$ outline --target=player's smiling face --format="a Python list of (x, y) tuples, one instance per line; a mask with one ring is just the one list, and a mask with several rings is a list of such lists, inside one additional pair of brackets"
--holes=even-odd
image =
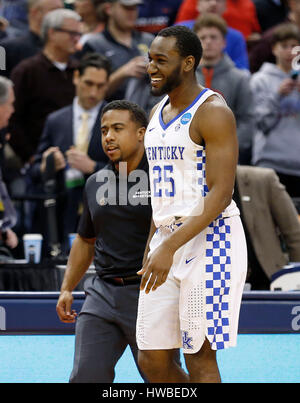
[(158, 96), (165, 94), (168, 94), (180, 85), (182, 81), (182, 65), (183, 59), (180, 55), (176, 46), (176, 37), (163, 37), (157, 36), (154, 40), (151, 45), (149, 52), (149, 62), (147, 70), (151, 81), (151, 94)]

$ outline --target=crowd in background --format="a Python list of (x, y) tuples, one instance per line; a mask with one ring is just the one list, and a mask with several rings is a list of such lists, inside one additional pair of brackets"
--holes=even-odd
[[(258, 167), (271, 169), (256, 171), (267, 194), (264, 204), (256, 207), (267, 220), (269, 210), (274, 233), (280, 232), (280, 248), (288, 255), (286, 261), (300, 261), (300, 228), (296, 211), (300, 197), (300, 0), (37, 0), (1, 0), (0, 5), (0, 44), (5, 50), (5, 67), (0, 74), (12, 80), (15, 99), (13, 113), (6, 128), (1, 129), (1, 164), (2, 178), (14, 203), (17, 221), (13, 228), (19, 239), (26, 233), (40, 233), (44, 236), (43, 255), (47, 256), (53, 252), (53, 244), (59, 244), (63, 255), (69, 253), (68, 234), (75, 232), (81, 211), (81, 198), (83, 186), (89, 175), (105, 166), (108, 160), (101, 147), (99, 120), (103, 106), (111, 100), (124, 99), (137, 103), (148, 113), (160, 99), (151, 95), (146, 68), (149, 47), (154, 37), (161, 29), (175, 24), (187, 26), (197, 34), (203, 46), (203, 56), (197, 69), (198, 83), (221, 94), (235, 115), (239, 145), (239, 168), (235, 195), (239, 193), (237, 202), (248, 220), (247, 200), (240, 188), (252, 180), (243, 167)], [(258, 235), (253, 240), (250, 224), (246, 233), (249, 246), (249, 258), (264, 265), (258, 249), (265, 240)], [(56, 224), (53, 230), (53, 212), (45, 202), (55, 194), (56, 204)], [(266, 265), (276, 266), (270, 270), (263, 268), (267, 278), (285, 262), (279, 258), (280, 263), (267, 261)], [(14, 257), (22, 258), (23, 248), (20, 241), (19, 246), (11, 250)], [(280, 207), (273, 205), (274, 199), (282, 201)], [(258, 186), (256, 195), (263, 191)]]

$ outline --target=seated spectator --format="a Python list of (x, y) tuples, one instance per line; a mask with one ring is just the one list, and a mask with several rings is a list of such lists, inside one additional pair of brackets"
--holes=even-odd
[(280, 24), (274, 31), (272, 50), (277, 64), (264, 63), (258, 72), (253, 74), (250, 84), (253, 89), (256, 125), (253, 150), (253, 164), (259, 166), (273, 168), (286, 188), (291, 197), (300, 197), (300, 138), (299, 134), (300, 122), (300, 88), (299, 71), (292, 71), (292, 62), (294, 58), (293, 48), (300, 45), (300, 33), (294, 24)]
[(75, 11), (64, 9), (59, 9), (47, 13), (43, 20), (42, 27), (42, 38), (44, 42), (43, 50), (36, 55), (24, 60), (16, 66), (12, 72), (11, 77), (14, 84), (16, 98), (15, 111), (10, 121), (10, 131), (11, 135), (10, 144), (16, 154), (25, 163), (31, 160), (35, 152), (48, 114), (72, 102), (75, 92), (73, 81), (73, 74), (75, 66), (71, 59), (71, 55), (76, 51), (76, 43), (80, 36), (80, 17)]
[(257, 16), (262, 32), (264, 32), (268, 29), (280, 23), (284, 22), (287, 16), (288, 12), (288, 0), (252, 0), (255, 6)]
[[(274, 31), (278, 25), (277, 25), (265, 31), (262, 37), (258, 43), (253, 47), (249, 50), (249, 54), (250, 70), (253, 73), (259, 70), (264, 62), (276, 63), (275, 57), (272, 51), (273, 37)], [(300, 0), (288, 0), (289, 11), (285, 22), (290, 22), (294, 24), (300, 30)]]
[(254, 128), (254, 120), (253, 111), (252, 94), (249, 83), (249, 73), (236, 68), (230, 58), (223, 52), (226, 45), (226, 39), (227, 27), (225, 21), (217, 15), (213, 14), (205, 14), (197, 20), (194, 29), (202, 44), (203, 52), (201, 60), (196, 72), (196, 76), (199, 83), (204, 86), (212, 89), (222, 94), (228, 105), (232, 110), (235, 116), (237, 124), (237, 132), (239, 143), (239, 164), (249, 164), (251, 160), (252, 139)]
[(9, 77), (14, 67), (23, 60), (36, 54), (42, 49), (42, 41), (40, 36), (41, 26), (43, 18), (46, 13), (55, 9), (63, 7), (63, 0), (28, 0), (28, 20), (29, 30), (17, 37), (13, 38), (8, 38), (0, 42), (0, 46), (4, 47), (6, 54), (6, 69), (0, 72), (0, 74)]
[(141, 31), (145, 32), (149, 32), (155, 35), (162, 29), (163, 29), (174, 24), (176, 15), (181, 4), (183, 0), (143, 0), (143, 2), (139, 5), (138, 10), (138, 17), (136, 23), (136, 28)]
[[(0, 245), (4, 245), (10, 248), (15, 248), (18, 243), (18, 239), (15, 233), (12, 229), (15, 225), (17, 220), (16, 212), (8, 194), (5, 184), (2, 179), (2, 171), (0, 165)], [(14, 98), (13, 83), (6, 78), (0, 76), (0, 130), (6, 127), (8, 124), (9, 119), (14, 110)], [(3, 145), (1, 140), (1, 149)]]
[[(249, 63), (248, 58), (247, 47), (246, 42), (243, 36), (239, 31), (228, 26), (228, 23), (227, 26), (226, 43), (224, 51), (231, 59), (234, 63), (237, 68), (245, 69), (249, 70)], [(202, 0), (197, 3), (197, 9), (199, 12), (199, 16), (196, 18), (201, 18), (202, 15), (208, 13), (212, 13), (222, 17), (226, 8), (227, 0), (220, 0), (217, 2), (212, 2), (209, 0)], [(193, 20), (180, 22), (180, 24), (188, 27), (192, 30), (197, 19)]]
[[(227, 0), (226, 9), (222, 16), (230, 27), (235, 29), (241, 32), (246, 40), (257, 40), (261, 31), (257, 17), (255, 7), (252, 0)], [(197, 18), (199, 12), (197, 9), (197, 4), (202, 1), (210, 1), (212, 8), (218, 7), (218, 4), (224, 0), (184, 0), (180, 8), (176, 19), (176, 23), (180, 23), (184, 21)], [(213, 13), (213, 10), (209, 11)]]
[(275, 172), (271, 169), (247, 166), (238, 166), (237, 171), (235, 189), (233, 197), (239, 207), (247, 241), (248, 255), (248, 275), (247, 282), (249, 282), (254, 290), (269, 290), (271, 276), (290, 262), (296, 262), (300, 261), (300, 224), (297, 212), (291, 199)]
[[(148, 53), (148, 49), (154, 37), (149, 33), (140, 32), (135, 29), (136, 20), (138, 11), (137, 7), (141, 0), (114, 0), (107, 4), (105, 12), (109, 15), (105, 30), (101, 33), (93, 35), (85, 44), (83, 48), (83, 52), (97, 52), (106, 56), (111, 62), (113, 71), (110, 77), (108, 97), (109, 100), (118, 99), (124, 99), (127, 85), (130, 78), (145, 79), (146, 75), (146, 62), (145, 58)], [(144, 87), (150, 87), (146, 82)]]
[[(44, 129), (32, 167), (30, 172), (36, 192), (42, 192), (43, 175), (46, 168), (46, 161), (49, 155), (53, 154), (56, 173), (57, 189), (65, 191), (63, 197), (59, 199), (58, 224), (61, 236), (60, 240), (66, 249), (67, 234), (75, 232), (77, 227), (78, 211), (82, 196), (82, 191), (86, 178), (91, 174), (105, 166), (108, 160), (102, 148), (100, 120), (103, 107), (106, 103), (104, 99), (108, 85), (110, 70), (110, 63), (105, 57), (97, 54), (87, 54), (80, 62), (74, 73), (74, 82), (76, 90), (76, 96), (71, 104), (50, 114), (47, 118)], [(38, 211), (40, 215), (39, 220), (35, 219), (34, 223), (45, 223), (45, 213), (42, 205)], [(46, 228), (34, 228), (34, 232), (40, 230), (45, 235)], [(69, 179), (73, 177), (73, 183)]]

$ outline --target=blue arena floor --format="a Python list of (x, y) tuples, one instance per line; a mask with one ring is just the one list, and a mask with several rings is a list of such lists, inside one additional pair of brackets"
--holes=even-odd
[[(237, 347), (218, 352), (218, 361), (223, 383), (300, 383), (300, 334), (239, 334)], [(26, 335), (22, 336), (0, 335), (0, 355), (1, 359), (0, 372), (0, 383), (67, 383), (72, 366), (74, 346), (74, 336), (51, 336), (30, 336)], [(115, 383), (141, 383), (142, 381), (137, 371), (129, 349), (127, 349), (117, 364)]]

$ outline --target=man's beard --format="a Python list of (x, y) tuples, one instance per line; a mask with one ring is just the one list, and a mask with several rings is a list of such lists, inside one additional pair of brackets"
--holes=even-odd
[(172, 91), (180, 85), (182, 81), (181, 74), (180, 76), (181, 69), (179, 65), (167, 79), (164, 85), (160, 88), (151, 88), (150, 93), (154, 96), (159, 96), (170, 93)]

